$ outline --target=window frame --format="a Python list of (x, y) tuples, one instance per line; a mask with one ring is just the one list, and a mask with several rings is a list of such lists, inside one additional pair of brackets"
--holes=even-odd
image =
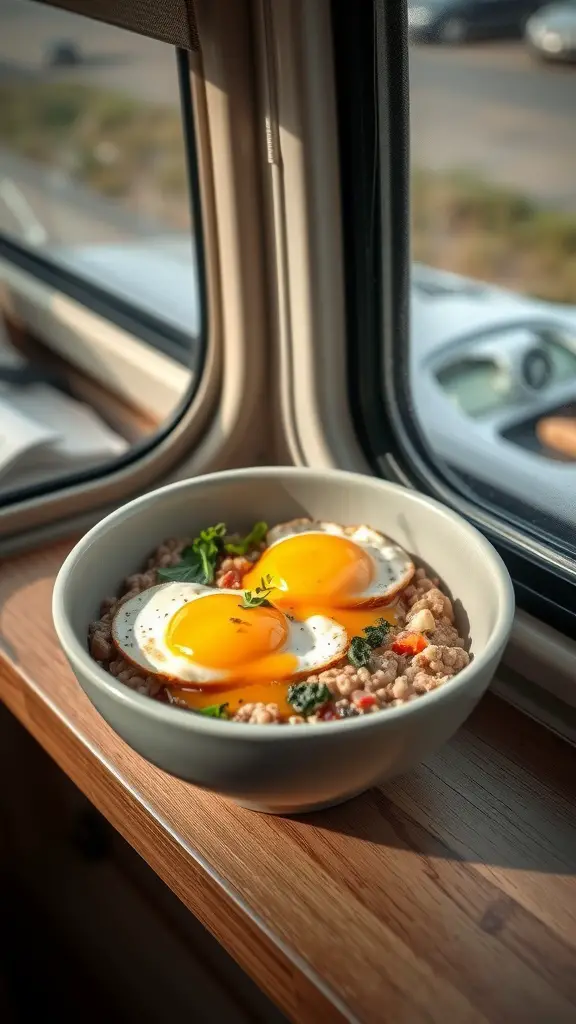
[(209, 472), (260, 457), (265, 440), (257, 428), (255, 412), (261, 404), (266, 371), (265, 313), (261, 217), (258, 190), (253, 186), (258, 177), (250, 8), (249, 0), (235, 4), (233, 13), (224, 0), (198, 0), (196, 11), (204, 45), (203, 53), (181, 51), (180, 64), (189, 81), (192, 102), (186, 112), (189, 138), (193, 132), (197, 155), (191, 184), (198, 192), (194, 218), (204, 269), (201, 285), (206, 352), (204, 370), (188, 405), (149, 445), (82, 481), (65, 481), (60, 488), (0, 505), (0, 534), (2, 551), (22, 546), (43, 534), (43, 525), (56, 521), (60, 525), (47, 531), (52, 535), (71, 531), (77, 522), (84, 525), (134, 494), (180, 476)]
[(161, 420), (171, 417), (178, 402), (190, 384), (190, 373), (185, 367), (159, 348), (150, 345), (71, 299), (15, 265), (0, 260), (0, 269), (7, 313), (13, 324), (20, 325), (36, 339), (47, 339), (50, 350), (106, 388), (112, 378), (115, 383), (115, 394), (137, 408), (143, 403), (147, 412)]
[[(102, 287), (39, 253), (35, 253), (0, 233), (0, 263), (15, 267), (24, 274), (44, 284), (47, 288), (71, 298), (84, 308), (155, 349), (165, 353), (186, 367), (188, 361), (186, 357), (189, 353), (190, 339), (185, 332), (155, 317)], [(199, 361), (201, 366), (204, 355), (203, 350)], [(202, 348), (204, 339), (200, 336), (199, 340)]]
[(268, 264), (274, 270), (270, 278), (271, 328), (276, 344), (278, 424), (277, 441), (281, 452), (296, 465), (318, 465), (370, 472), (350, 417), (346, 378), (346, 344), (343, 287), (343, 253), (340, 208), (340, 186), (329, 0), (256, 0), (254, 7), (261, 111), (266, 129), (262, 147), (264, 179)]

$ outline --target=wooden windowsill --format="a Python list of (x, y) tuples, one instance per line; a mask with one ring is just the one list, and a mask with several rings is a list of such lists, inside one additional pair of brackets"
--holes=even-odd
[(72, 542), (63, 543), (5, 561), (0, 571), (0, 697), (69, 776), (273, 1000), (295, 1021), (425, 1022), (569, 1022), (576, 1016), (576, 751), (493, 696), (488, 696), (453, 741), (419, 770), (332, 811), (296, 820), (255, 815), (165, 775), (132, 752), (105, 724), (81, 692), (60, 651), (52, 628), (50, 607), (53, 579)]

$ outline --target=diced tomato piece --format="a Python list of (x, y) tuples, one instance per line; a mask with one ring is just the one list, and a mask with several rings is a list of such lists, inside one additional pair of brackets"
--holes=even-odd
[(332, 703), (328, 703), (318, 710), (317, 714), (319, 719), (323, 721), (330, 721), (339, 718)]
[(428, 642), (422, 633), (413, 633), (396, 639), (391, 645), (394, 652), (401, 655), (415, 655), (422, 652), (428, 646)]
[(376, 697), (371, 694), (364, 694), (364, 695), (353, 701), (357, 708), (361, 710), (365, 710), (373, 706), (377, 703)]
[(224, 574), (219, 581), (218, 586), (224, 589), (240, 589), (241, 576), (237, 570), (231, 569)]

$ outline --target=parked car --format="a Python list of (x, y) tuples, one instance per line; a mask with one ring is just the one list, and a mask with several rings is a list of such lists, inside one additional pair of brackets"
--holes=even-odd
[(572, 526), (576, 525), (576, 456), (543, 442), (550, 433), (541, 427), (559, 419), (573, 431), (576, 427), (576, 309), (542, 302), (454, 275), (416, 265), (413, 270), (410, 372), (413, 406), (426, 443), (449, 467), (524, 504), (528, 501), (542, 512), (561, 518)]
[(439, 42), (457, 44), (473, 38), (497, 38), (509, 36), (521, 36), (527, 19), (542, 5), (542, 0), (408, 0), (408, 20), (409, 32), (412, 38), (428, 42)]
[(542, 8), (527, 21), (525, 35), (526, 41), (532, 53), (539, 59), (549, 61), (559, 61), (576, 62), (576, 0), (568, 0), (568, 2), (551, 4)]
[(50, 67), (58, 68), (61, 67), (74, 67), (81, 63), (83, 58), (80, 48), (75, 42), (68, 40), (62, 40), (52, 44), (47, 51), (46, 56), (46, 64)]

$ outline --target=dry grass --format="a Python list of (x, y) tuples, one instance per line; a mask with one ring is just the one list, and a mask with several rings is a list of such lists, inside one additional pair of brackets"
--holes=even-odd
[[(171, 227), (189, 229), (189, 202), (180, 109), (141, 101), (114, 91), (81, 84), (21, 82), (0, 85), (0, 145), (45, 166), (64, 170), (71, 179), (144, 215), (150, 215)], [(576, 214), (547, 209), (527, 197), (462, 173), (434, 173), (420, 169), (414, 173), (412, 196), (412, 238), (414, 258), (423, 263), (492, 282), (551, 301), (576, 303)]]
[(157, 216), (173, 226), (187, 227), (189, 223), (186, 167), (180, 111), (176, 108), (142, 102), (114, 91), (79, 84), (59, 83), (20, 82), (0, 85), (0, 144), (12, 151), (47, 167), (61, 169), (73, 180), (105, 196), (118, 200), (142, 213)]
[(550, 301), (576, 303), (576, 214), (547, 209), (525, 196), (461, 173), (436, 174), (420, 170), (414, 174), (412, 194), (412, 241), (414, 258), (422, 263), (488, 281)]

